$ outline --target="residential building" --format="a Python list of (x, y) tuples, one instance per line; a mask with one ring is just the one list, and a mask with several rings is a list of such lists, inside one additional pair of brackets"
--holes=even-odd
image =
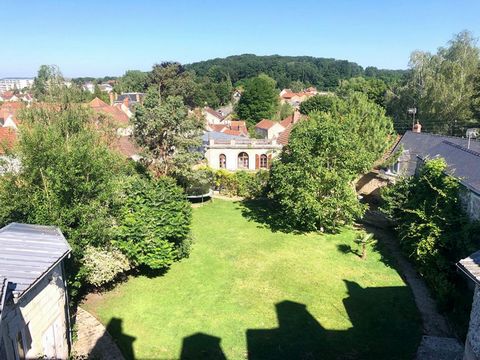
[(467, 213), (471, 218), (476, 220), (480, 219), (480, 142), (476, 140), (457, 137), (430, 134), (421, 132), (421, 126), (416, 126), (413, 131), (407, 131), (393, 149), (390, 155), (397, 157), (395, 163), (382, 173), (386, 177), (394, 180), (397, 176), (411, 176), (415, 174), (417, 170), (426, 160), (441, 157), (446, 161), (447, 165), (446, 174), (458, 178), (461, 185), (461, 197), (462, 203)]
[(111, 84), (107, 83), (103, 83), (99, 85), (99, 87), (101, 91), (109, 93), (113, 91), (113, 86)]
[(300, 92), (294, 92), (290, 89), (283, 89), (280, 93), (280, 103), (287, 103), (291, 105), (295, 108), (298, 108), (301, 103), (309, 98), (318, 94), (318, 92), (315, 87), (310, 87)]
[(84, 83), (82, 87), (84, 89), (82, 90), (88, 91), (93, 94), (95, 90), (95, 84), (92, 82), (88, 82)]
[(144, 99), (145, 95), (144, 93), (132, 92), (134, 93), (121, 93), (123, 94), (117, 96), (113, 101), (112, 105), (121, 104), (123, 104), (122, 103), (132, 111), (133, 111), (133, 107), (138, 104), (142, 104)]
[(33, 85), (34, 79), (32, 78), (3, 78), (1, 79), (0, 80), (0, 93), (7, 91), (14, 90), (21, 90), (25, 88), (29, 88)]
[(0, 264), (0, 359), (10, 360), (25, 359), (68, 359), (71, 342), (66, 279), (63, 264), (63, 260), (71, 253), (71, 248), (58, 228), (46, 226), (12, 223), (0, 230), (1, 259)]
[(465, 347), (464, 351), (463, 360), (480, 360), (480, 251), (477, 251), (466, 258), (461, 260), (457, 263), (457, 267), (471, 280), (475, 288), (473, 298), (472, 306), (468, 331), (465, 343)]
[(214, 125), (223, 124), (224, 118), (224, 116), (220, 113), (209, 107), (204, 107), (202, 110), (202, 114), (205, 118), (206, 122), (210, 125)]
[(285, 127), (279, 122), (274, 121), (266, 119), (262, 119), (260, 122), (255, 125), (255, 131), (257, 135), (262, 137), (264, 139), (276, 139), (285, 129)]
[(210, 167), (214, 169), (224, 169), (232, 171), (241, 170), (250, 170), (269, 169), (272, 159), (278, 155), (282, 149), (282, 145), (273, 140), (263, 139), (251, 139), (239, 136), (216, 132), (207, 132), (203, 138), (203, 149), (207, 160)]

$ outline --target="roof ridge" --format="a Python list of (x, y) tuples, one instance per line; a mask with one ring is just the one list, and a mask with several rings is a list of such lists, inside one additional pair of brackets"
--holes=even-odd
[(443, 140), (442, 143), (447, 144), (461, 150), (471, 154), (475, 156), (480, 157), (480, 152), (475, 151), (464, 147), (460, 145), (453, 143), (447, 140)]

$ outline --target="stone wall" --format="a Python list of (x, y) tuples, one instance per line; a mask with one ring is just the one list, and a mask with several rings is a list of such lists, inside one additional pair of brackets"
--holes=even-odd
[(468, 333), (466, 341), (465, 346), (464, 360), (480, 360), (480, 290), (478, 285), (477, 285), (474, 293)]

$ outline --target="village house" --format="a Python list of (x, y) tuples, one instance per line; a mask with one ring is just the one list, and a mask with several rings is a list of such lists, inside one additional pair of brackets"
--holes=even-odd
[(220, 113), (209, 107), (204, 107), (202, 110), (202, 114), (204, 117), (208, 125), (213, 125), (224, 124), (224, 116)]
[(294, 92), (290, 89), (283, 89), (280, 93), (280, 100), (281, 104), (285, 103), (289, 104), (295, 108), (298, 108), (301, 103), (309, 98), (318, 94), (317, 90), (313, 87), (310, 87), (300, 92)]
[(278, 138), (279, 134), (283, 132), (286, 129), (278, 122), (266, 119), (262, 119), (260, 122), (255, 125), (255, 130), (256, 134), (264, 139), (271, 139)]
[(144, 99), (145, 95), (144, 93), (134, 92), (130, 93), (123, 93), (119, 95), (115, 98), (113, 93), (109, 93), (111, 94), (111, 100), (112, 104), (111, 105), (123, 104), (127, 107), (133, 112), (133, 107), (138, 104), (142, 104)]
[(480, 219), (480, 142), (476, 140), (450, 136), (446, 136), (426, 133), (421, 133), (421, 124), (415, 124), (413, 131), (407, 131), (398, 142), (391, 152), (391, 156), (396, 158), (395, 162), (382, 174), (392, 180), (400, 176), (413, 176), (417, 170), (426, 160), (441, 157), (447, 162), (447, 174), (458, 178), (462, 186), (461, 199), (466, 211), (471, 218), (476, 220)]
[(263, 139), (252, 139), (223, 133), (213, 132), (207, 132), (203, 138), (203, 148), (206, 160), (211, 168), (216, 169), (224, 169), (232, 171), (241, 170), (250, 170), (269, 169), (272, 159), (278, 155), (282, 149), (282, 145), (273, 140)]
[(71, 249), (61, 232), (57, 227), (12, 223), (0, 230), (0, 243), (2, 247), (0, 266), (0, 359), (10, 360), (25, 359), (67, 359), (71, 342), (66, 279), (64, 270), (63, 261), (70, 254)]

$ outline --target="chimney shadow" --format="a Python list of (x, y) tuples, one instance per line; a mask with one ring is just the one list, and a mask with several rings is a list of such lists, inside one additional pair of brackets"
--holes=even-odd
[(184, 338), (181, 351), (180, 360), (199, 360), (203, 359), (214, 360), (227, 360), (221, 348), (220, 341), (221, 343), (221, 338), (213, 336), (203, 333), (196, 333)]

